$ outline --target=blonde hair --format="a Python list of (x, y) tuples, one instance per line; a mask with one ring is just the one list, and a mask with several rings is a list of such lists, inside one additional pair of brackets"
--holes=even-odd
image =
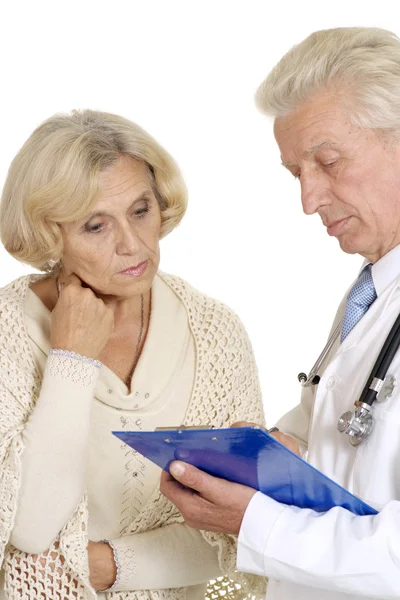
[(0, 238), (6, 250), (17, 259), (43, 271), (51, 271), (62, 257), (63, 243), (60, 224), (84, 218), (91, 210), (97, 200), (99, 173), (114, 163), (124, 154), (147, 164), (151, 182), (161, 209), (161, 236), (165, 236), (177, 226), (185, 214), (187, 203), (187, 191), (179, 169), (170, 155), (145, 131), (134, 123), (120, 116), (92, 110), (75, 110), (70, 114), (56, 114), (41, 124), (32, 134), (18, 153), (11, 164), (3, 190), (0, 207)]
[(278, 63), (260, 86), (256, 94), (256, 102), (261, 111), (274, 117), (283, 117), (319, 91), (325, 89), (329, 90), (345, 104), (350, 119), (355, 125), (375, 129), (400, 129), (400, 40), (394, 33), (378, 28), (363, 28), (340, 28), (318, 31), (313, 33), (299, 44), (293, 47)]

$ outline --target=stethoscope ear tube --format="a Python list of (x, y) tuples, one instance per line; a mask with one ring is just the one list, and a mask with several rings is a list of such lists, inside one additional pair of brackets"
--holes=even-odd
[(298, 380), (303, 387), (309, 387), (312, 385), (316, 385), (319, 383), (320, 379), (318, 372), (320, 368), (339, 335), (341, 330), (342, 324), (341, 320), (336, 326), (329, 338), (326, 344), (321, 353), (308, 375), (302, 372), (298, 374)]
[(363, 403), (371, 406), (375, 400), (378, 393), (376, 389), (371, 389), (371, 385), (374, 379), (377, 379), (383, 381), (385, 378), (388, 370), (400, 345), (400, 314), (391, 329), (376, 361), (362, 393), (359, 399), (359, 403)]

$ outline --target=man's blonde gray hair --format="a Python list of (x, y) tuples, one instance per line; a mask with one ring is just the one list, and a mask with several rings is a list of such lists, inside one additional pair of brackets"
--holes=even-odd
[(99, 173), (112, 165), (124, 154), (145, 163), (149, 170), (150, 180), (161, 209), (161, 236), (165, 236), (178, 225), (185, 213), (187, 204), (187, 191), (179, 169), (170, 155), (145, 131), (134, 123), (120, 116), (92, 110), (75, 110), (70, 114), (57, 114), (48, 119), (35, 130), (13, 160), (3, 190), (0, 207), (0, 232), (1, 240), (7, 251), (17, 259), (43, 271), (51, 271), (56, 263), (62, 258), (63, 243), (60, 225), (82, 219), (92, 210), (98, 195)]
[(315, 94), (324, 89), (330, 92), (343, 103), (353, 124), (366, 128), (394, 130), (400, 129), (400, 40), (393, 32), (377, 28), (363, 28), (340, 28), (318, 31), (313, 33), (299, 44), (293, 47), (278, 63), (260, 86), (256, 94), (256, 102), (261, 111), (276, 118), (282, 117), (294, 110)]

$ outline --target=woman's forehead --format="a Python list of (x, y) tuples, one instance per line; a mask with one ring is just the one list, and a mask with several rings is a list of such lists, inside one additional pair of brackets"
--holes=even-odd
[(114, 163), (99, 173), (99, 191), (103, 194), (113, 195), (123, 193), (131, 188), (144, 183), (150, 183), (149, 178), (149, 173), (147, 165), (140, 161), (128, 156), (123, 156)]

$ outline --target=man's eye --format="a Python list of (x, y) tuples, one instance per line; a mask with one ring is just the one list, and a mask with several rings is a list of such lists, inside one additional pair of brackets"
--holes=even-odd
[(338, 157), (333, 157), (329, 158), (325, 158), (325, 159), (320, 161), (320, 163), (323, 167), (327, 168), (331, 168), (335, 166), (336, 165), (338, 161)]

